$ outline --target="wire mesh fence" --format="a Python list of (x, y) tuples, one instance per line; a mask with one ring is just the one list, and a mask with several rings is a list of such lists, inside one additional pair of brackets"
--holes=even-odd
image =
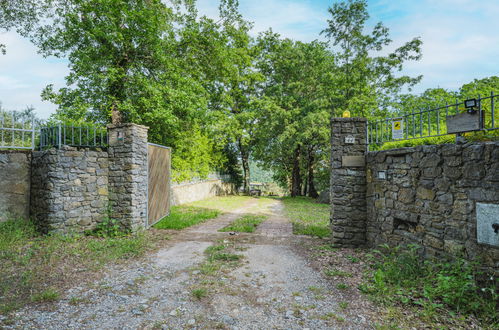
[[(399, 140), (407, 140), (448, 135), (455, 132), (448, 131), (448, 121), (455, 115), (461, 114), (467, 110), (465, 101), (461, 102), (457, 101), (453, 104), (447, 104), (439, 108), (416, 111), (409, 113), (401, 113), (385, 119), (369, 121), (368, 124), (367, 137), (369, 145), (380, 145), (384, 143)], [(490, 96), (482, 97), (478, 96), (476, 100), (476, 108), (467, 111), (476, 113), (478, 125), (476, 131), (490, 131), (499, 129), (499, 111), (495, 108), (499, 95), (496, 95), (492, 92)], [(398, 125), (399, 132), (395, 132), (394, 125)]]
[(26, 116), (21, 114), (15, 113), (0, 112), (0, 148), (9, 149), (34, 149), (36, 142), (36, 130), (35, 128), (36, 124), (34, 116)]

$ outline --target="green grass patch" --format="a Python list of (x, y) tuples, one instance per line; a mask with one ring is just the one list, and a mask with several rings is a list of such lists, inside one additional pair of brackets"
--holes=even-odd
[(231, 224), (219, 230), (219, 232), (245, 232), (250, 233), (254, 232), (259, 224), (266, 220), (266, 216), (260, 215), (252, 215), (248, 214), (236, 220)]
[(56, 290), (52, 288), (49, 288), (39, 293), (35, 294), (31, 298), (33, 302), (46, 302), (58, 300), (59, 296), (59, 294)]
[(172, 229), (179, 230), (204, 222), (210, 219), (216, 218), (221, 212), (217, 210), (204, 208), (187, 205), (182, 205), (178, 206), (172, 206), (170, 215), (165, 217), (158, 222), (153, 227), (157, 229)]
[(323, 238), (331, 235), (331, 230), (329, 224), (329, 219), (330, 209), (329, 205), (316, 203), (314, 199), (306, 197), (283, 197), (282, 201), (284, 205), (284, 210), (286, 215), (293, 224), (293, 232), (296, 234), (314, 236)]
[(208, 290), (205, 288), (196, 288), (191, 290), (191, 295), (197, 299), (200, 300), (205, 297), (208, 296)]
[(493, 276), (481, 273), (475, 265), (462, 259), (457, 259), (446, 262), (435, 260), (430, 261), (420, 258), (417, 246), (410, 246), (403, 248), (390, 248), (386, 245), (380, 250), (375, 250), (370, 261), (372, 269), (368, 276), (368, 280), (359, 287), (364, 292), (369, 294), (377, 301), (382, 302), (390, 306), (402, 305), (420, 308), (422, 317), (437, 322), (446, 321), (473, 315), (486, 325), (499, 326), (499, 315), (497, 311), (499, 306), (498, 279)]
[(352, 277), (353, 275), (352, 273), (346, 272), (336, 269), (331, 268), (325, 270), (324, 273), (326, 276), (335, 277)]
[(139, 256), (152, 247), (156, 237), (147, 232), (117, 237), (94, 237), (82, 235), (62, 235), (58, 234), (42, 235), (37, 232), (32, 222), (24, 220), (10, 220), (5, 222), (0, 222), (0, 275), (0, 313), (7, 313), (21, 307), (30, 302), (52, 301), (58, 298), (58, 293), (53, 288), (63, 289), (65, 284), (86, 273), (101, 269), (104, 265)]
[(247, 202), (255, 200), (255, 197), (245, 196), (218, 196), (210, 198), (204, 200), (198, 201), (188, 204), (190, 206), (209, 209), (216, 210), (223, 212), (230, 212), (240, 207)]

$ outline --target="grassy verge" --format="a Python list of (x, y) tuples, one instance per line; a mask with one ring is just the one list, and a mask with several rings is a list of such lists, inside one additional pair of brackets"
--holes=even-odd
[[(459, 326), (464, 322), (474, 322), (473, 317), (481, 323), (480, 327), (497, 329), (499, 325), (499, 316), (497, 312), (499, 305), (498, 281), (492, 277), (485, 276), (476, 270), (474, 266), (464, 260), (459, 259), (447, 262), (437, 261), (423, 261), (418, 255), (416, 246), (410, 246), (405, 249), (396, 248), (392, 249), (384, 245), (381, 252), (376, 250), (370, 255), (371, 261), (371, 269), (368, 273), (368, 280), (359, 288), (377, 301), (391, 307), (413, 308), (419, 319), (424, 321), (431, 325), (442, 324)], [(406, 322), (404, 313), (400, 313), (400, 318), (394, 320), (395, 325)], [(476, 283), (479, 277), (484, 282), (480, 285)], [(392, 308), (392, 316), (398, 314), (394, 312)]]
[(266, 216), (261, 215), (257, 215), (247, 214), (240, 218), (235, 220), (233, 223), (219, 230), (219, 232), (241, 232), (252, 233), (256, 230), (257, 226), (265, 220)]
[(122, 260), (140, 256), (153, 246), (157, 238), (150, 233), (145, 232), (134, 235), (125, 235), (117, 237), (92, 237), (80, 235), (39, 235), (31, 222), (22, 220), (11, 220), (0, 224), (0, 314), (5, 314), (30, 302), (43, 302), (57, 300), (63, 289), (73, 281), (90, 277), (89, 273), (101, 269), (104, 265)]
[(178, 230), (186, 228), (203, 222), (210, 219), (216, 218), (220, 213), (218, 210), (209, 209), (205, 208), (197, 207), (189, 205), (182, 205), (178, 206), (172, 206), (170, 215), (164, 218), (154, 225), (154, 228), (159, 229), (173, 229)]
[(329, 205), (316, 203), (313, 199), (306, 197), (283, 197), (282, 201), (284, 205), (284, 209), (286, 216), (290, 219), (293, 224), (293, 228), (294, 234), (298, 234), (321, 237), (322, 238), (330, 236), (331, 232), (329, 225), (329, 211), (330, 213)]
[(240, 207), (244, 204), (255, 199), (254, 197), (246, 196), (218, 196), (195, 202), (189, 204), (190, 206), (203, 208), (217, 210), (223, 212), (230, 212)]

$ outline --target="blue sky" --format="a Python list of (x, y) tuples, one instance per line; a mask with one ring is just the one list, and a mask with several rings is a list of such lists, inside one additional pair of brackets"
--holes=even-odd
[[(423, 74), (423, 80), (414, 92), (420, 92), (432, 87), (440, 87), (452, 90), (471, 80), (499, 74), (499, 0), (368, 0), (372, 26), (380, 20), (390, 29), (394, 48), (415, 37), (421, 37), (423, 41), (423, 57), (421, 61), (407, 64), (403, 73), (413, 75)], [(33, 105), (40, 116), (46, 118), (54, 111), (55, 105), (40, 100), (40, 92), (48, 84), (53, 84), (57, 87), (64, 86), (64, 76), (68, 73), (66, 61), (51, 58), (45, 59), (38, 55), (35, 47), (12, 32), (0, 34), (0, 43), (7, 43), (7, 56), (0, 56), (0, 101), (6, 109), (22, 109), (29, 105)], [(254, 34), (271, 28), (283, 36), (304, 41), (320, 39), (319, 32), (325, 28), (328, 16), (327, 9), (335, 1), (317, 0), (240, 0), (240, 6), (244, 17), (254, 23)], [(199, 12), (216, 18), (218, 9), (218, 0), (198, 0)]]

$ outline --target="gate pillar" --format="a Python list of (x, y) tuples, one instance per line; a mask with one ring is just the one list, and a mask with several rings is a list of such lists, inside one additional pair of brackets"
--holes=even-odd
[(111, 218), (119, 221), (123, 228), (134, 232), (147, 226), (148, 180), (148, 159), (147, 150), (148, 128), (137, 124), (108, 125), (109, 147), (109, 188), (110, 214)]
[(360, 246), (366, 244), (366, 221), (367, 217), (366, 196), (366, 171), (365, 156), (367, 149), (367, 120), (363, 118), (331, 118), (331, 168), (330, 191), (331, 208), (330, 219), (333, 240), (333, 244), (337, 246), (350, 247)]

